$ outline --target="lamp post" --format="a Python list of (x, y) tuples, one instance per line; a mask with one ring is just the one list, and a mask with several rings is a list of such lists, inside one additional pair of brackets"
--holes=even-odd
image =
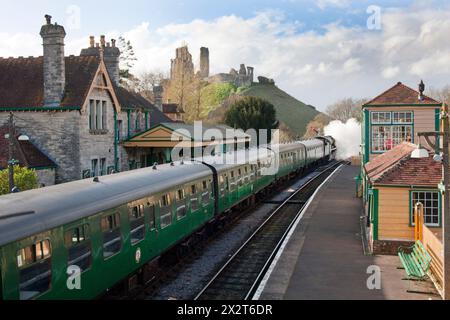
[[(441, 132), (428, 132), (418, 133), (419, 137), (423, 136), (426, 140), (429, 146), (433, 148), (436, 152), (434, 159), (442, 163), (442, 183), (438, 186), (443, 196), (442, 220), (443, 246), (443, 290), (444, 300), (450, 300), (450, 195), (449, 191), (450, 177), (450, 133), (448, 108), (447, 104), (443, 104), (440, 115), (441, 121)], [(435, 136), (435, 143), (429, 140), (431, 136)], [(442, 148), (441, 148), (438, 137), (442, 137)]]
[(9, 119), (9, 133), (8, 137), (9, 143), (9, 155), (8, 159), (9, 177), (9, 192), (13, 192), (11, 191), (13, 190), (15, 185), (14, 180), (14, 166), (17, 162), (13, 159), (14, 137), (14, 133), (13, 114), (11, 111)]

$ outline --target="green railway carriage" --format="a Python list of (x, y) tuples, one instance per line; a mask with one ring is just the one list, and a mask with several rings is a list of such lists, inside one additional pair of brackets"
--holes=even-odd
[[(0, 232), (2, 293), (3, 299), (88, 299), (97, 297), (121, 279), (126, 277), (194, 231), (213, 217), (214, 200), (212, 186), (212, 173), (204, 165), (189, 162), (175, 167), (168, 165), (158, 166), (156, 171), (150, 168), (100, 178), (99, 182), (94, 182), (90, 179), (47, 188), (43, 191), (37, 190), (1, 197), (0, 219), (9, 223), (0, 223)], [(76, 290), (67, 285), (68, 277), (67, 270), (72, 264), (81, 267), (81, 290)], [(12, 213), (2, 208), (15, 208)]]
[(153, 275), (148, 269), (163, 253), (197, 234), (220, 215), (260, 192), (277, 180), (330, 157), (333, 149), (326, 145), (332, 140), (315, 139), (306, 141), (235, 152), (231, 154), (232, 160), (218, 156), (136, 170), (98, 178), (79, 181), (0, 197), (0, 298), (10, 300), (49, 299), (92, 299), (100, 296), (107, 290), (123, 280), (143, 282)]

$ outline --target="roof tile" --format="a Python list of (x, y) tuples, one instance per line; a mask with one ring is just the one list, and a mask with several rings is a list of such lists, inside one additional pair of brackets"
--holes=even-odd
[(411, 158), (411, 154), (417, 146), (410, 143), (404, 142), (391, 150), (379, 156), (365, 165), (365, 170), (371, 183), (375, 185), (410, 185), (436, 187), (440, 182), (442, 178), (441, 170), (441, 164), (433, 160), (432, 155), (427, 158), (417, 159)]
[(414, 105), (422, 105), (426, 104), (435, 105), (442, 103), (429, 97), (425, 95), (423, 100), (418, 100), (419, 92), (405, 85), (400, 82), (398, 83), (372, 100), (363, 105), (365, 106), (378, 105), (395, 105), (399, 104)]
[[(24, 166), (29, 168), (56, 167), (56, 164), (35, 146), (29, 141), (20, 141), (16, 138), (18, 138), (19, 134), (16, 134), (14, 141), (13, 158), (19, 161), (19, 165)], [(8, 155), (9, 141), (5, 137), (6, 134), (8, 134), (9, 130), (8, 126), (2, 126), (0, 129), (0, 169), (5, 169), (8, 165)]]
[[(11, 107), (18, 108), (39, 107), (43, 107), (43, 94), (44, 90), (43, 71), (43, 57), (31, 57), (27, 58), (18, 58), (0, 59), (0, 109)], [(91, 56), (71, 56), (65, 58), (66, 68), (66, 83), (64, 95), (61, 105), (63, 107), (81, 107), (84, 102), (93, 79), (98, 69), (100, 61), (97, 57)]]

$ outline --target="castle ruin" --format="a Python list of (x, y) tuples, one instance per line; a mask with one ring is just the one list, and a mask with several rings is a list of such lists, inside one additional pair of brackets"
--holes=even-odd
[(231, 69), (229, 73), (221, 73), (210, 76), (210, 72), (209, 49), (205, 47), (200, 48), (200, 63), (199, 70), (196, 74), (194, 70), (194, 65), (192, 61), (192, 55), (190, 54), (187, 45), (176, 49), (176, 58), (171, 60), (171, 65), (170, 80), (182, 79), (187, 81), (192, 80), (196, 76), (210, 83), (231, 83), (238, 87), (253, 85), (254, 77), (254, 67), (246, 67), (245, 64), (241, 64), (239, 71), (233, 68)]

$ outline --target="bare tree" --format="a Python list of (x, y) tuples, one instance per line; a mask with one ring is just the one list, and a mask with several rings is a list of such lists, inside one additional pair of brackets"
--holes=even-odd
[(319, 113), (313, 120), (308, 123), (306, 131), (304, 138), (308, 139), (316, 137), (318, 135), (323, 135), (324, 133), (324, 127), (328, 125), (333, 119), (327, 115), (323, 113)]
[(352, 118), (354, 118), (361, 122), (362, 116), (362, 106), (368, 99), (361, 99), (345, 98), (333, 104), (328, 107), (326, 112), (332, 119), (339, 120), (345, 122)]
[(438, 100), (439, 101), (447, 104), (448, 106), (450, 103), (450, 85), (447, 85), (440, 89), (431, 88), (429, 91), (428, 95), (433, 98)]
[(153, 89), (155, 86), (162, 85), (166, 80), (168, 76), (167, 74), (160, 70), (155, 70), (144, 72), (140, 74), (138, 78), (138, 82), (136, 85), (136, 91), (140, 93), (144, 97), (149, 100), (153, 101)]

